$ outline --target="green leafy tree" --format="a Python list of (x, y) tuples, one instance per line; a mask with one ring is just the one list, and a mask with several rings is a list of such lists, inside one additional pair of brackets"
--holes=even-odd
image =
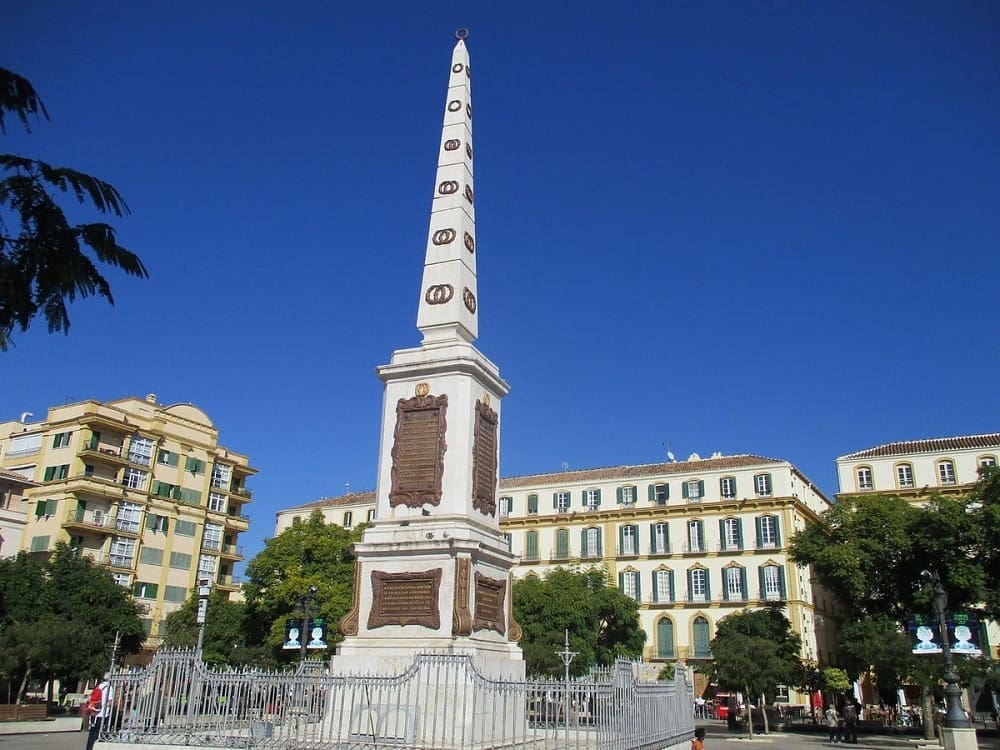
[(127, 592), (115, 583), (107, 571), (76, 555), (66, 544), (60, 543), (47, 561), (39, 561), (22, 552), (15, 558), (0, 560), (0, 667), (7, 678), (19, 683), (18, 700), (30, 680), (71, 682), (95, 676), (108, 669), (116, 632), (120, 637), (119, 654), (135, 653), (142, 647), (144, 634), (137, 607)]
[[(202, 651), (203, 660), (210, 664), (250, 664), (263, 667), (276, 666), (270, 653), (259, 645), (248, 644), (247, 605), (243, 602), (230, 601), (227, 596), (214, 590), (208, 599)], [(197, 645), (200, 627), (197, 621), (199, 598), (196, 592), (178, 609), (168, 615), (166, 619), (167, 633), (163, 644), (168, 647), (193, 647)]]
[(265, 543), (265, 547), (248, 565), (246, 571), (248, 579), (243, 589), (247, 607), (247, 645), (264, 645), (280, 660), (288, 661), (298, 658), (298, 653), (282, 652), (285, 620), (291, 617), (302, 617), (297, 605), (312, 585), (316, 587), (316, 603), (311, 606), (310, 617), (326, 618), (329, 627), (328, 642), (331, 646), (342, 638), (336, 631), (337, 622), (349, 610), (353, 593), (354, 559), (350, 552), (350, 545), (360, 540), (365, 525), (347, 531), (338, 525), (325, 523), (318, 508), (307, 521), (293, 525)]
[[(711, 642), (712, 661), (708, 668), (713, 680), (724, 688), (743, 691), (748, 700), (759, 701), (767, 730), (766, 696), (775, 694), (779, 685), (800, 685), (804, 678), (804, 669), (799, 655), (801, 644), (799, 636), (792, 632), (790, 623), (778, 606), (771, 606), (763, 609), (745, 609), (727, 616), (718, 623), (715, 636)], [(751, 738), (753, 734), (752, 715), (748, 711), (748, 728)]]
[(609, 584), (607, 572), (603, 569), (574, 570), (556, 567), (543, 578), (529, 576), (514, 583), (513, 604), (514, 617), (522, 629), (521, 647), (529, 674), (558, 676), (564, 673), (564, 665), (555, 652), (563, 650), (567, 630), (570, 650), (578, 652), (571, 665), (571, 674), (582, 675), (596, 665), (611, 665), (616, 658), (637, 658), (641, 656), (646, 637), (640, 622), (637, 603)]
[[(97, 178), (66, 167), (54, 167), (40, 160), (0, 153), (0, 352), (9, 348), (15, 328), (25, 331), (37, 315), (44, 316), (50, 332), (68, 332), (70, 324), (67, 304), (78, 297), (101, 296), (114, 305), (110, 285), (84, 250), (88, 248), (98, 262), (119, 268), (129, 275), (147, 279), (148, 273), (138, 256), (119, 244), (113, 227), (105, 222), (72, 224), (53, 196), (53, 191), (71, 194), (81, 204), (89, 204), (100, 213), (120, 217), (130, 214), (126, 201), (114, 186)], [(48, 112), (31, 83), (15, 73), (0, 67), (0, 132), (5, 133), (5, 113), (14, 113), (28, 132), (31, 118), (48, 117)]]

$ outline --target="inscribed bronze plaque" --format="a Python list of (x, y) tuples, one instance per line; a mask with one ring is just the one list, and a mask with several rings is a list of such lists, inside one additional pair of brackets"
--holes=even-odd
[(473, 622), (473, 630), (491, 629), (502, 635), (505, 635), (505, 600), (507, 581), (494, 579), (475, 572), (475, 610)]
[(497, 413), (481, 401), (477, 400), (476, 405), (473, 453), (473, 507), (486, 515), (494, 516), (496, 509), (495, 499), (497, 466), (497, 430), (498, 420)]
[(467, 557), (460, 557), (455, 559), (455, 579), (453, 613), (452, 634), (457, 636), (464, 635), (472, 635), (472, 614), (470, 610), (470, 597), (471, 559)]
[(388, 573), (374, 570), (371, 574), (373, 600), (368, 622), (368, 628), (373, 629), (387, 625), (419, 625), (436, 630), (440, 628), (440, 613), (438, 596), (443, 569), (438, 568), (426, 571), (398, 573)]
[(420, 507), (425, 504), (439, 505), (441, 500), (444, 459), (446, 423), (447, 395), (436, 396), (426, 395), (397, 401), (394, 441), (392, 450), (391, 487), (389, 495), (390, 506), (405, 505), (412, 508)]

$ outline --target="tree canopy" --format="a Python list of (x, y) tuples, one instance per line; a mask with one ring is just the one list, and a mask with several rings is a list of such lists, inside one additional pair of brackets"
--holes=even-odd
[(265, 547), (248, 565), (246, 571), (248, 579), (243, 588), (247, 606), (246, 621), (248, 625), (247, 645), (264, 644), (279, 659), (297, 658), (297, 654), (282, 653), (285, 619), (301, 615), (298, 602), (312, 586), (316, 587), (315, 603), (310, 606), (310, 617), (324, 617), (329, 625), (328, 642), (331, 646), (340, 640), (335, 624), (349, 610), (353, 593), (354, 559), (350, 552), (350, 545), (360, 540), (365, 525), (347, 531), (339, 525), (324, 523), (321, 511), (315, 510), (307, 521), (290, 526), (277, 536), (266, 541)]
[[(71, 194), (81, 204), (88, 204), (102, 214), (122, 217), (131, 213), (124, 199), (114, 186), (100, 179), (67, 167), (55, 167), (40, 160), (0, 153), (0, 320), (0, 352), (9, 348), (15, 328), (25, 331), (37, 315), (44, 316), (50, 332), (68, 332), (70, 325), (67, 304), (78, 297), (101, 296), (114, 305), (110, 285), (84, 250), (88, 247), (98, 262), (119, 268), (129, 275), (147, 279), (148, 273), (139, 257), (118, 243), (114, 227), (105, 222), (72, 224), (53, 196), (53, 191)], [(0, 67), (0, 133), (5, 133), (5, 112), (15, 115), (29, 133), (31, 117), (50, 119), (41, 98), (27, 79)]]
[(578, 653), (571, 664), (571, 674), (582, 675), (596, 665), (611, 665), (616, 658), (639, 658), (646, 638), (640, 622), (637, 602), (610, 585), (604, 569), (574, 570), (556, 567), (543, 578), (529, 576), (516, 582), (513, 587), (513, 604), (514, 618), (522, 627), (521, 645), (528, 673), (535, 675), (562, 675), (565, 667), (556, 652), (563, 650), (566, 630), (569, 635), (569, 649)]
[(138, 652), (144, 640), (144, 633), (137, 606), (127, 591), (115, 583), (106, 570), (94, 566), (90, 560), (79, 558), (65, 543), (60, 543), (48, 560), (40, 561), (22, 552), (17, 557), (0, 560), (0, 670), (7, 679), (20, 683), (20, 694), (31, 679), (72, 681), (94, 677), (109, 668), (116, 631), (120, 636), (118, 656)]

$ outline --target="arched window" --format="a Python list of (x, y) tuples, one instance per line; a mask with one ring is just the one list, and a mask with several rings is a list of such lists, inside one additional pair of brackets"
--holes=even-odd
[(954, 462), (950, 460), (941, 460), (937, 466), (938, 470), (939, 482), (942, 485), (955, 485), (957, 482)]
[(902, 488), (910, 488), (914, 487), (914, 477), (912, 464), (908, 463), (901, 463), (896, 466), (897, 487)]
[(874, 489), (873, 476), (871, 467), (867, 466), (860, 466), (856, 468), (857, 489), (860, 491), (869, 491)]
[(567, 559), (569, 556), (569, 533), (568, 529), (558, 529), (556, 533), (556, 553), (555, 557), (558, 559)]
[(538, 561), (538, 532), (533, 530), (526, 532), (525, 543), (525, 552), (524, 559), (528, 561)]
[(663, 617), (657, 623), (656, 629), (657, 651), (657, 657), (666, 659), (675, 657), (674, 638), (674, 627), (672, 622), (668, 617)]
[(693, 626), (693, 649), (695, 658), (711, 658), (709, 625), (708, 621), (704, 616), (699, 616), (694, 619)]

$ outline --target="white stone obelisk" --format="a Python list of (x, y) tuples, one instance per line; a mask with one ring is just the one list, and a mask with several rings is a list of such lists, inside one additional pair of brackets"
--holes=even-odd
[(332, 663), (333, 672), (398, 672), (410, 665), (417, 654), (449, 652), (471, 655), (477, 669), (488, 676), (518, 678), (524, 675), (518, 628), (511, 615), (511, 569), (515, 561), (499, 528), (496, 498), (499, 457), (500, 404), (509, 389), (496, 367), (473, 346), (478, 334), (478, 306), (472, 132), (471, 74), (464, 30), (459, 30), (452, 58), (417, 317), (423, 340), (419, 347), (394, 351), (390, 364), (377, 368), (385, 385), (375, 520), (354, 549), (356, 558), (354, 602), (339, 626), (345, 636)]

